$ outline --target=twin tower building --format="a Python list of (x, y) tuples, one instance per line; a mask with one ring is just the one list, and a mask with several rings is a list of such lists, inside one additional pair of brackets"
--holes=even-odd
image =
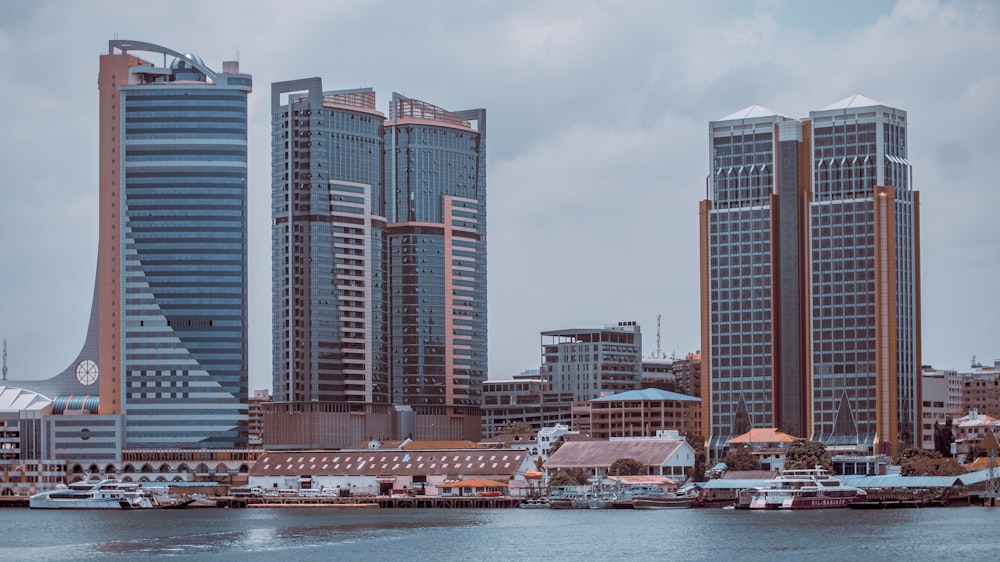
[[(478, 439), (482, 388), (487, 370), (486, 110), (451, 111), (393, 93), (383, 114), (371, 89), (325, 91), (318, 77), (271, 84), (271, 155), (273, 398), (265, 425), (265, 447), (298, 448), (344, 445), (368, 438)], [(910, 188), (905, 112), (857, 97), (797, 121), (756, 107), (711, 124), (711, 174), (702, 208), (703, 417), (711, 450), (752, 427), (778, 426), (795, 435), (880, 452), (919, 435), (919, 310), (916, 194)], [(236, 62), (224, 62), (220, 73), (195, 56), (142, 42), (113, 40), (100, 62), (100, 242), (93, 309), (85, 346), (70, 369), (34, 387), (55, 399), (66, 447), (85, 449), (243, 448), (248, 442), (247, 98), (253, 83)]]
[[(373, 90), (324, 91), (318, 77), (272, 84), (271, 150), (273, 380), (275, 411), (320, 416), (281, 435), (288, 443), (315, 447), (324, 413), (343, 414), (332, 423), (349, 425), (336, 431), (381, 438), (427, 414), (444, 437), (479, 437), (482, 382), (487, 378), (486, 110), (452, 112), (394, 93), (387, 114), (378, 110)], [(123, 449), (242, 448), (248, 445), (248, 137), (247, 118), (251, 76), (240, 72), (239, 62), (224, 62), (220, 73), (195, 56), (144, 42), (113, 40), (100, 60), (100, 245), (92, 315), (85, 347), (69, 370), (33, 388), (66, 401), (63, 435), (75, 441), (77, 425), (86, 424), (90, 450), (104, 437)]]

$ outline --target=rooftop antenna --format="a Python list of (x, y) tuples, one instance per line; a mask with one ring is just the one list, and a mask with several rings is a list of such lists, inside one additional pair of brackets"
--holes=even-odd
[(663, 359), (664, 357), (661, 346), (661, 314), (657, 314), (657, 330), (656, 341), (657, 345), (655, 358), (659, 359)]
[(2, 364), (2, 380), (5, 381), (7, 380), (8, 367), (7, 360), (8, 357), (7, 352), (7, 343), (5, 338), (3, 341)]

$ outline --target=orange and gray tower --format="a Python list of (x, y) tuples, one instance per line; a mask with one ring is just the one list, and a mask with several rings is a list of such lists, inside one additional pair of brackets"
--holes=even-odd
[(728, 440), (754, 427), (778, 427), (790, 434), (820, 441), (839, 450), (890, 454), (916, 443), (920, 434), (920, 314), (918, 193), (913, 190), (907, 152), (905, 111), (855, 95), (797, 121), (756, 105), (710, 124), (710, 174), (700, 212), (702, 332), (703, 415), (712, 457), (720, 457)]
[[(239, 72), (238, 62), (224, 62), (222, 72), (213, 71), (198, 57), (153, 44), (113, 39), (100, 63), (100, 233), (95, 297), (96, 349), (88, 364), (100, 389), (100, 413), (125, 415), (125, 448), (226, 448), (246, 446), (248, 385), (247, 316), (247, 96), (252, 87), (251, 76)], [(160, 64), (142, 59), (134, 53), (151, 54)]]

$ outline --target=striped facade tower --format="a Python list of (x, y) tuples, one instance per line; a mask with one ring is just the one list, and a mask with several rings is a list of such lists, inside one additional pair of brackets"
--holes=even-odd
[[(100, 383), (100, 413), (125, 415), (125, 448), (239, 448), (247, 445), (248, 357), (247, 340), (247, 95), (251, 90), (251, 76), (239, 72), (238, 62), (225, 62), (221, 73), (208, 68), (198, 57), (148, 43), (112, 39), (100, 62), (100, 242), (95, 296), (96, 328), (94, 376)], [(150, 53), (163, 64), (145, 60), (133, 53)]]
[(703, 381), (703, 414), (712, 458), (721, 458), (728, 440), (756, 427), (777, 427), (791, 435), (818, 440), (839, 451), (890, 454), (916, 444), (920, 434), (920, 314), (918, 193), (912, 189), (906, 142), (906, 112), (855, 95), (797, 121), (756, 105), (710, 124), (710, 173), (700, 214)]

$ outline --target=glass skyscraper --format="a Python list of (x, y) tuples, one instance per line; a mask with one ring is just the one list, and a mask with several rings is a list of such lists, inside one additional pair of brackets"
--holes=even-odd
[(382, 186), (384, 115), (377, 111), (374, 91), (365, 89), (324, 92), (319, 77), (272, 84), (272, 238), (273, 360), (274, 398), (275, 402), (352, 402), (389, 404), (390, 398), (387, 337), (386, 226)]
[(890, 454), (917, 443), (920, 433), (920, 338), (918, 193), (912, 189), (906, 142), (906, 112), (855, 95), (796, 121), (756, 105), (710, 124), (710, 173), (705, 201), (701, 203), (703, 414), (713, 456), (720, 456), (727, 440), (755, 427), (777, 427), (790, 434), (823, 442), (840, 450)]
[(469, 415), (476, 416), (482, 403), (481, 387), (487, 376), (487, 303), (485, 109), (449, 112), (428, 103), (394, 94), (386, 133), (387, 215), (389, 222), (389, 259), (391, 370), (394, 403), (415, 406), (467, 406)]
[(342, 403), (358, 403), (354, 412), (383, 410), (361, 407), (361, 403), (393, 405), (426, 421), (407, 419), (395, 424), (426, 436), (478, 435), (482, 382), (487, 378), (486, 299), (485, 109), (451, 112), (421, 101), (393, 94), (388, 118), (376, 110), (375, 93), (369, 89), (324, 92), (319, 77), (272, 84), (272, 242), (275, 411), (287, 407), (281, 403), (332, 403), (325, 411), (343, 413)]
[[(112, 39), (100, 65), (100, 243), (95, 304), (98, 324), (96, 360), (87, 363), (100, 387), (100, 413), (125, 415), (125, 448), (233, 448), (247, 445), (248, 356), (247, 340), (247, 96), (252, 87), (251, 76), (239, 72), (238, 62), (225, 62), (221, 73), (208, 68), (198, 57), (148, 43)], [(162, 65), (134, 56), (135, 51), (162, 57)]]

